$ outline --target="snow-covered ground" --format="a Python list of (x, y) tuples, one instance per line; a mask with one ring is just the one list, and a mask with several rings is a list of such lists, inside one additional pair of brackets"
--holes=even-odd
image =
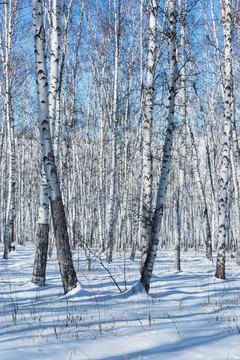
[[(139, 279), (139, 259), (131, 262), (127, 253), (117, 254), (110, 266), (103, 262), (109, 268), (111, 275), (96, 258), (92, 260), (92, 270), (88, 271), (84, 253), (76, 251), (73, 255), (80, 285), (66, 296), (63, 294), (55, 252), (48, 261), (47, 276), (47, 287), (39, 288), (30, 283), (33, 263), (34, 249), (32, 245), (16, 246), (16, 251), (11, 253), (8, 260), (0, 259), (0, 360), (7, 360), (89, 360), (175, 360), (212, 359), (217, 360), (240, 359), (240, 269), (228, 253), (226, 270), (228, 279), (224, 281), (214, 278), (214, 266), (205, 259), (204, 253), (189, 251), (182, 254), (182, 272), (173, 271), (173, 250), (161, 250), (158, 255), (151, 287), (150, 295), (131, 291)], [(120, 293), (111, 276), (124, 292)], [(1, 243), (0, 252), (4, 251)]]

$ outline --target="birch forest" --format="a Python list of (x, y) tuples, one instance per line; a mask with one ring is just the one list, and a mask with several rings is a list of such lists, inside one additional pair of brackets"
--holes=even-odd
[(41, 0), (1, 0), (0, 5), (0, 241), (3, 245), (2, 262), (12, 258), (15, 249), (30, 243), (36, 246), (35, 256), (32, 260), (32, 282), (38, 286), (45, 286), (47, 261), (56, 248), (58, 265), (65, 294), (76, 287), (81, 275), (77, 275), (71, 255), (79, 251), (85, 255), (91, 271), (91, 258), (99, 257), (106, 267), (112, 262), (114, 255), (125, 250), (128, 257), (133, 261), (139, 258), (139, 291), (151, 292), (151, 281), (156, 258), (161, 259), (161, 249), (171, 249), (176, 270), (181, 270), (181, 254), (192, 249), (204, 251), (207, 258), (215, 266), (215, 277), (221, 279), (229, 277), (225, 267), (225, 254), (230, 252), (236, 263), (240, 266), (240, 201), (239, 96), (240, 0)]

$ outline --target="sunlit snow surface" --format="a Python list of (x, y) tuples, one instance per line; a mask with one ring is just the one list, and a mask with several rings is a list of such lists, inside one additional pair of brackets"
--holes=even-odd
[[(102, 266), (97, 258), (92, 257), (92, 270), (89, 271), (84, 252), (78, 251), (74, 252), (74, 259), (79, 281), (79, 286), (66, 296), (63, 293), (55, 252), (48, 261), (47, 272), (47, 286), (40, 289), (31, 283), (34, 249), (33, 245), (16, 246), (16, 252), (11, 252), (8, 260), (0, 259), (0, 360), (55, 360), (140, 360), (178, 360), (209, 359), (220, 360), (240, 359), (240, 269), (229, 254), (226, 267), (227, 281), (219, 280), (214, 277), (215, 268), (205, 257), (203, 252), (190, 251), (182, 253), (182, 272), (174, 272), (173, 250), (159, 250), (152, 280), (150, 295), (138, 292), (139, 268), (139, 256), (134, 262), (129, 260), (128, 252), (115, 255), (113, 263), (109, 266), (102, 257), (104, 265), (110, 270), (112, 276), (123, 292), (121, 294), (109, 274)], [(3, 253), (2, 243), (0, 249)]]

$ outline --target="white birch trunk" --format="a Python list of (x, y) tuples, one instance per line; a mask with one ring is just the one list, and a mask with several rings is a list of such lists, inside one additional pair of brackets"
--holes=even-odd
[(5, 88), (5, 109), (4, 115), (6, 120), (7, 128), (7, 137), (9, 157), (9, 161), (8, 188), (8, 195), (6, 213), (6, 222), (4, 244), (4, 251), (3, 258), (6, 259), (8, 258), (8, 253), (11, 248), (11, 244), (13, 241), (14, 232), (15, 194), (15, 156), (14, 133), (14, 129), (12, 109), (11, 98), (11, 88), (10, 67), (11, 61), (12, 39), (12, 20), (12, 1), (10, 1), (5, 3), (4, 8), (4, 15), (5, 29), (4, 27), (5, 52), (3, 56)]
[(52, 14), (51, 35), (51, 51), (50, 72), (49, 95), (49, 117), (51, 137), (54, 149), (55, 138), (55, 134), (56, 112), (56, 102), (58, 89), (59, 67), (59, 50), (60, 44), (59, 46), (60, 32), (60, 15), (61, 9), (59, 0), (53, 0), (52, 8), (51, 10)]
[(236, 132), (235, 127), (235, 123), (233, 123), (232, 130), (232, 141), (231, 156), (232, 168), (233, 176), (233, 180), (236, 197), (236, 217), (237, 215), (236, 225), (237, 229), (236, 230), (236, 262), (239, 266), (240, 264), (240, 210), (239, 206), (240, 198), (240, 166), (240, 153)]
[(143, 126), (143, 108), (144, 104), (143, 81), (143, 0), (141, 0), (140, 9), (140, 87), (141, 85), (140, 92), (140, 103), (139, 126), (139, 131), (140, 145), (141, 159), (140, 170), (137, 182), (137, 199), (139, 199), (139, 202), (137, 214), (138, 216), (137, 221), (136, 234), (136, 238), (133, 244), (130, 259), (134, 261), (137, 247), (141, 247), (142, 239), (142, 226), (143, 220), (142, 222), (143, 216), (142, 218), (143, 210), (143, 159), (142, 148)]
[(13, 159), (12, 138), (12, 133), (11, 135), (12, 130), (10, 122), (12, 121), (12, 120), (9, 113), (8, 114), (9, 107), (8, 100), (8, 96), (6, 96), (6, 111), (8, 131), (8, 149), (10, 150), (9, 159), (9, 164), (8, 185), (8, 194), (6, 212), (6, 224), (5, 228), (4, 247), (4, 252), (3, 257), (4, 259), (8, 259), (8, 255), (11, 242), (10, 239), (11, 223), (13, 215), (12, 212), (13, 194), (12, 183), (15, 182), (14, 179), (14, 164)]
[(103, 107), (104, 107), (104, 103), (103, 84), (105, 72), (105, 63), (103, 66), (101, 81), (100, 90), (100, 145), (99, 168), (99, 198), (98, 196), (99, 204), (98, 214), (99, 230), (99, 240), (102, 251), (103, 253), (105, 250), (105, 218), (104, 213), (105, 215), (104, 207), (105, 209), (104, 202), (104, 198), (103, 194), (104, 188), (104, 155), (105, 133), (105, 121)]
[(224, 7), (222, 3), (222, 14), (224, 38), (225, 54), (224, 88), (224, 128), (222, 142), (222, 158), (219, 191), (219, 210), (218, 208), (219, 216), (218, 243), (218, 250), (216, 270), (215, 276), (218, 278), (225, 279), (225, 250), (227, 231), (227, 213), (228, 191), (229, 172), (230, 152), (230, 139), (231, 121), (232, 91), (232, 47), (231, 43), (232, 37), (232, 23), (231, 4), (231, 0), (226, 0)]
[[(41, 286), (45, 286), (46, 267), (49, 236), (48, 232), (49, 230), (49, 200), (48, 187), (44, 170), (43, 168), (41, 174), (42, 178), (40, 188), (40, 202), (39, 217), (37, 226), (36, 241), (36, 247), (34, 264), (32, 282), (36, 285)], [(51, 10), (52, 14), (51, 21), (52, 19), (51, 28), (51, 54), (50, 71), (49, 100), (49, 117), (51, 137), (53, 144), (53, 148), (56, 141), (55, 134), (56, 108), (56, 104), (58, 85), (59, 50), (59, 41), (60, 31), (59, 24), (60, 8), (58, 0), (53, 0), (53, 5)], [(56, 152), (55, 157), (56, 159), (58, 154)]]
[(189, 119), (187, 117), (187, 127), (190, 137), (192, 145), (193, 155), (193, 165), (194, 173), (199, 191), (201, 197), (201, 201), (203, 210), (203, 216), (205, 221), (206, 231), (206, 241), (205, 239), (206, 247), (206, 255), (209, 260), (212, 260), (212, 240), (210, 222), (209, 214), (206, 196), (203, 183), (201, 177), (200, 173), (200, 169), (198, 157), (198, 152), (195, 141), (194, 135), (191, 128), (189, 123)]
[(119, 46), (119, 35), (120, 27), (119, 29), (120, 13), (120, 0), (118, 0), (118, 7), (117, 4), (117, 0), (114, 0), (115, 27), (115, 32), (114, 30), (115, 38), (115, 57), (114, 80), (114, 91), (113, 102), (112, 125), (111, 143), (112, 147), (112, 174), (110, 192), (109, 222), (107, 251), (106, 259), (109, 264), (112, 260), (113, 247), (114, 235), (114, 228), (115, 206), (116, 181), (117, 171), (117, 141), (116, 136), (117, 138), (116, 130), (117, 132), (118, 110), (118, 80)]
[(48, 88), (46, 62), (45, 39), (45, 34), (43, 22), (43, 8), (41, 0), (33, 0), (33, 21), (35, 45), (36, 66), (37, 78), (38, 106), (38, 116), (43, 165), (48, 185), (51, 204), (51, 211), (53, 222), (54, 233), (56, 241), (58, 262), (65, 294), (78, 285), (75, 271), (73, 265), (69, 242), (65, 213), (55, 164), (54, 159), (53, 148), (51, 139), (48, 109)]
[[(182, 205), (182, 193), (183, 189), (181, 186), (181, 184), (179, 184), (179, 186), (177, 196), (177, 216), (177, 231), (176, 236), (174, 236), (175, 241), (174, 248), (174, 268), (176, 271), (180, 271), (181, 269), (181, 234), (182, 232), (181, 227), (182, 221), (181, 217), (182, 213), (181, 209)], [(178, 181), (181, 182), (181, 180)]]
[(45, 286), (46, 276), (46, 269), (48, 248), (49, 234), (49, 194), (47, 181), (44, 170), (42, 165), (41, 177), (40, 192), (40, 201), (39, 216), (37, 225), (36, 236), (36, 242), (35, 257), (33, 271), (32, 282), (36, 285), (41, 286)]
[(168, 97), (167, 104), (167, 116), (166, 120), (167, 124), (167, 128), (163, 153), (162, 164), (159, 187), (158, 189), (156, 206), (152, 222), (152, 229), (149, 241), (149, 247), (146, 260), (143, 267), (140, 281), (147, 292), (149, 292), (150, 286), (150, 282), (157, 252), (158, 246), (160, 229), (163, 216), (164, 207), (167, 189), (169, 172), (170, 168), (173, 138), (175, 126), (174, 113), (176, 92), (177, 70), (176, 47), (176, 0), (169, 0), (169, 18), (170, 26), (169, 24), (168, 44), (169, 56), (168, 54), (169, 68)]
[(186, 123), (186, 119), (187, 115), (186, 110), (186, 61), (185, 42), (186, 40), (185, 27), (185, 21), (188, 1), (186, 1), (185, 8), (184, 10), (183, 0), (178, 0), (179, 6), (180, 21), (181, 41), (181, 68), (180, 72), (181, 80), (181, 88), (179, 92), (180, 118), (181, 136), (179, 154), (180, 154), (179, 173), (179, 185), (177, 203), (177, 239), (174, 250), (175, 252), (175, 270), (181, 270), (180, 258), (181, 240), (184, 234), (183, 227), (183, 203), (184, 197), (186, 169), (185, 170), (186, 154), (186, 142), (187, 138)]
[(141, 274), (147, 257), (149, 246), (149, 241), (152, 229), (152, 148), (151, 150), (152, 142), (152, 128), (153, 118), (154, 96), (154, 87), (156, 60), (156, 32), (157, 10), (157, 3), (155, 0), (151, 0), (150, 8), (149, 29), (149, 41), (147, 65), (147, 72), (145, 100), (145, 106), (143, 116), (143, 136), (142, 151), (143, 175), (142, 214), (142, 233), (141, 246), (142, 250), (141, 261)]

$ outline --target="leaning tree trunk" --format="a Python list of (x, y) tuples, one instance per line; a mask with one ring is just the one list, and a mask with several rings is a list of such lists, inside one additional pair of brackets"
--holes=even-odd
[(220, 177), (219, 196), (219, 218), (218, 241), (219, 246), (218, 251), (215, 277), (222, 279), (225, 279), (225, 244), (227, 232), (227, 213), (228, 191), (229, 172), (230, 150), (230, 139), (231, 119), (232, 93), (232, 47), (231, 45), (232, 29), (231, 0), (226, 0), (224, 8), (222, 3), (222, 8), (223, 30), (224, 34), (225, 56), (224, 89), (224, 117), (225, 119), (223, 135), (222, 158)]
[[(36, 247), (32, 281), (35, 285), (44, 286), (46, 278), (46, 269), (49, 235), (49, 198), (48, 187), (44, 170), (42, 167), (42, 175), (40, 189), (40, 201), (39, 216), (36, 235)], [(59, 25), (60, 11), (60, 7), (57, 0), (53, 0), (52, 15), (51, 40), (51, 52), (50, 75), (49, 98), (49, 118), (51, 137), (54, 149), (55, 137), (56, 106), (57, 91), (58, 87), (59, 50), (59, 43), (60, 29)], [(56, 160), (57, 154), (54, 154)]]
[(38, 103), (38, 116), (40, 136), (42, 156), (43, 165), (48, 185), (51, 205), (51, 212), (52, 216), (54, 233), (56, 241), (57, 255), (61, 276), (65, 294), (75, 287), (77, 284), (77, 277), (73, 265), (68, 236), (66, 218), (62, 200), (62, 196), (60, 188), (55, 163), (51, 138), (48, 109), (48, 88), (46, 62), (45, 37), (45, 31), (43, 23), (43, 7), (42, 0), (33, 0), (33, 20), (35, 47), (37, 81)]
[(148, 294), (150, 287), (150, 282), (155, 261), (158, 246), (160, 229), (162, 220), (167, 189), (169, 172), (170, 168), (172, 147), (174, 131), (175, 127), (174, 114), (176, 91), (177, 71), (176, 48), (176, 0), (169, 0), (169, 20), (170, 22), (168, 38), (169, 60), (169, 76), (168, 89), (167, 118), (166, 120), (168, 124), (163, 152), (162, 164), (160, 180), (157, 196), (157, 201), (152, 222), (152, 226), (151, 235), (149, 241), (149, 247), (146, 260), (143, 267), (140, 281)]
[[(42, 175), (40, 189), (40, 201), (39, 216), (36, 235), (36, 247), (32, 281), (35, 285), (44, 286), (46, 279), (46, 272), (47, 258), (49, 235), (49, 200), (48, 187), (44, 170), (42, 167)], [(52, 8), (52, 16), (51, 39), (51, 56), (50, 73), (49, 98), (49, 118), (51, 137), (53, 144), (54, 149), (55, 137), (56, 106), (56, 101), (58, 85), (59, 49), (59, 37), (60, 33), (59, 20), (60, 6), (58, 5), (58, 1), (54, 0)], [(56, 159), (56, 154), (54, 154)]]

